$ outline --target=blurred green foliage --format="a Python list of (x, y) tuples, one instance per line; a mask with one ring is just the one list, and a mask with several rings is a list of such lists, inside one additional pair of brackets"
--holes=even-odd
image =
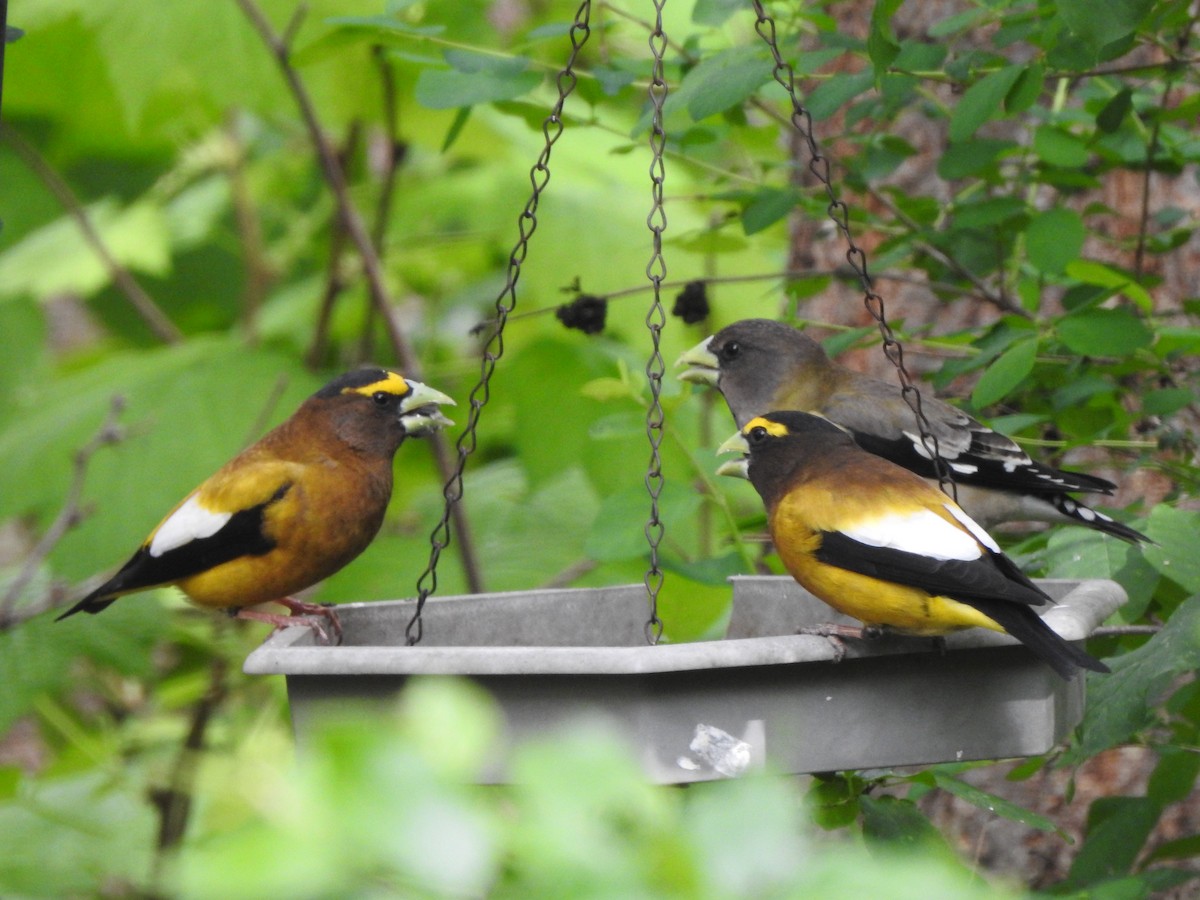
[[(388, 722), (349, 715), (328, 723), (294, 761), (282, 684), (233, 674), (263, 632), (187, 609), (170, 590), (129, 597), (98, 618), (51, 624), (52, 608), (82, 593), (85, 579), (120, 562), (181, 495), (335, 372), (364, 360), (395, 362), (288, 87), (238, 3), (164, 5), (143, 0), (55, 0), (10, 9), (23, 35), (6, 47), (0, 162), (0, 522), (6, 523), (0, 594), (0, 894), (21, 896), (114, 895), (712, 896), (991, 896), (1003, 890), (974, 880), (914, 802), (936, 790), (1049, 834), (1057, 824), (966, 783), (952, 766), (903, 775), (832, 774), (804, 788), (768, 775), (677, 792), (644, 785), (630, 755), (597, 725), (517, 749), (518, 785), (495, 789), (468, 787), (497, 739), (496, 711), (467, 684), (416, 682)], [(914, 4), (880, 0), (853, 23), (836, 2), (769, 4), (822, 146), (836, 148), (835, 187), (850, 200), (855, 235), (871, 234), (870, 271), (920, 276), (945, 308), (983, 310), (984, 325), (958, 330), (891, 310), (907, 343), (945, 353), (932, 382), (1055, 462), (1071, 451), (1119, 476), (1142, 469), (1160, 478), (1145, 501), (1119, 513), (1158, 542), (1144, 550), (1068, 527), (1008, 538), (1010, 551), (1037, 575), (1117, 579), (1132, 598), (1112, 624), (1163, 626), (1159, 633), (1097, 639), (1114, 675), (1089, 679), (1090, 711), (1074, 743), (1051, 763), (1075, 766), (1124, 743), (1152, 748), (1158, 760), (1145, 795), (1098, 799), (1063, 890), (1140, 897), (1183, 881), (1200, 848), (1193, 839), (1147, 844), (1164, 810), (1190, 796), (1200, 735), (1200, 579), (1195, 548), (1197, 298), (1169, 292), (1162, 271), (1196, 245), (1196, 215), (1183, 203), (1141, 205), (1153, 186), (1193, 179), (1199, 157), (1193, 5), (1182, 0), (1133, 0), (1096, 11), (1086, 0), (989, 0), (910, 28)], [(638, 582), (645, 568), (646, 261), (649, 257), (645, 9), (598, 5), (558, 142), (464, 491), (488, 590)], [(458, 398), (461, 425), (537, 156), (576, 4), (507, 5), (481, 0), (314, 0), (260, 0), (276, 30), (290, 22), (291, 60), (344, 167), (351, 197), (376, 235), (396, 318), (423, 360), (423, 379)], [(784, 276), (789, 222), (826, 223), (827, 196), (793, 179), (789, 111), (746, 3), (683, 0), (667, 4), (667, 305), (684, 281), (707, 275), (714, 314), (695, 326), (671, 321), (662, 338), (667, 363), (720, 325), (751, 315), (806, 318), (811, 300), (846, 295), (841, 270)], [(761, 528), (762, 510), (746, 484), (715, 484), (712, 449), (730, 425), (723, 411), (667, 377), (662, 614), (672, 641), (719, 637), (729, 610), (725, 575), (778, 565), (740, 535)], [(411, 596), (441, 507), (440, 481), (426, 444), (403, 447), (391, 515), (373, 548), (315, 593), (331, 602)], [(166, 346), (134, 309), (53, 188), (61, 179), (113, 258), (136, 278), (184, 337)], [(89, 457), (78, 523), (41, 558), (31, 548), (64, 508), (78, 452), (93, 436), (118, 395), (123, 439)], [(550, 312), (580, 290), (614, 296), (601, 337), (564, 331)], [(454, 545), (438, 569), (441, 593), (466, 587)], [(832, 352), (871, 344), (875, 329), (846, 329), (826, 341)], [(900, 175), (923, 160), (934, 170), (917, 186)], [(813, 826), (856, 836), (831, 841)], [(336, 300), (321, 327), (323, 294)]]

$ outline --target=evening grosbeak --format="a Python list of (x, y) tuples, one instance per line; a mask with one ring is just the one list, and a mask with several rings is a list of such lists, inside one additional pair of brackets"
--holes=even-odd
[(719, 472), (747, 476), (766, 505), (771, 536), (778, 555), (790, 573), (806, 590), (838, 611), (870, 626), (918, 636), (940, 636), (972, 626), (1010, 633), (1067, 680), (1081, 667), (1106, 673), (1106, 666), (1052, 632), (1033, 609), (1053, 601), (1002, 554), (996, 542), (951, 499), (914, 473), (863, 451), (844, 430), (817, 415), (785, 410), (750, 419), (720, 450), (744, 452), (742, 461), (724, 464)]
[[(677, 364), (687, 366), (680, 380), (715, 386), (721, 391), (739, 427), (754, 417), (773, 410), (793, 409), (818, 414), (845, 428), (862, 448), (927, 478), (937, 478), (935, 466), (923, 445), (914, 413), (903, 396), (900, 386), (871, 378), (833, 363), (816, 341), (794, 328), (773, 320), (749, 319), (732, 324), (685, 353)], [(949, 465), (956, 487), (958, 501), (977, 520), (989, 525), (1018, 519), (1076, 523), (1132, 542), (1149, 540), (1145, 535), (1070, 497), (1071, 491), (1111, 494), (1117, 485), (1101, 478), (1052, 468), (1032, 460), (1015, 442), (944, 402), (925, 396), (921, 407), (937, 440), (937, 452)]]
[(224, 609), (237, 616), (285, 626), (298, 620), (242, 608), (273, 601), (309, 618), (305, 621), (324, 637), (319, 616), (324, 616), (339, 636), (341, 626), (330, 607), (300, 602), (291, 596), (340, 570), (370, 544), (381, 526), (393, 487), (393, 457), (406, 437), (427, 433), (451, 424), (437, 408), (454, 402), (448, 396), (392, 371), (372, 367), (344, 374), (308, 398), (290, 418), (231, 460), (187, 496), (155, 528), (125, 565), (111, 578), (57, 618), (61, 620), (78, 612), (98, 613), (123, 594), (174, 584), (200, 607)]

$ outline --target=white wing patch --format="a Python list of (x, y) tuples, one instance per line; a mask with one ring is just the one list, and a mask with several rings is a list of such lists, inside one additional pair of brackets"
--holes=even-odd
[(197, 496), (193, 495), (186, 500), (169, 518), (164, 521), (155, 533), (149, 547), (150, 556), (157, 557), (185, 545), (191, 541), (210, 537), (221, 529), (233, 515), (227, 512), (213, 512), (202, 507)]
[[(979, 558), (983, 555), (973, 534), (965, 532), (929, 510), (921, 509), (908, 513), (887, 515), (873, 520), (861, 522), (841, 530), (846, 536), (869, 546), (885, 547), (936, 559), (971, 561)], [(970, 524), (985, 538), (987, 545), (994, 546), (994, 542), (974, 522)]]
[(991, 536), (961, 508), (951, 503), (947, 503), (943, 506), (958, 521), (982, 544), (993, 552), (997, 553), (1001, 552), (999, 546)]

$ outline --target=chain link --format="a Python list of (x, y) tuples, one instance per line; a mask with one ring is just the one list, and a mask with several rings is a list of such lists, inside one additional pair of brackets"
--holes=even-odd
[(647, 221), (652, 240), (652, 253), (645, 272), (653, 287), (653, 297), (645, 322), (651, 338), (652, 349), (645, 370), (650, 389), (651, 400), (646, 417), (646, 431), (650, 448), (650, 458), (644, 482), (650, 499), (650, 513), (644, 529), (649, 548), (649, 565), (644, 578), (650, 607), (649, 617), (644, 628), (647, 642), (655, 645), (662, 636), (663, 624), (658, 615), (658, 598), (664, 577), (659, 565), (659, 549), (665, 530), (660, 517), (659, 501), (664, 485), (660, 449), (663, 437), (664, 412), (661, 403), (661, 389), (666, 366), (660, 351), (661, 332), (667, 320), (661, 300), (661, 286), (667, 272), (662, 252), (662, 235), (668, 225), (663, 202), (665, 132), (663, 126), (663, 105), (669, 92), (664, 75), (664, 56), (667, 44), (662, 15), (666, 0), (654, 0), (655, 20), (648, 42), (654, 59), (648, 94), (653, 110), (649, 139), (652, 155), (650, 170), (652, 205)]
[(774, 21), (766, 12), (760, 0), (752, 0), (757, 19), (755, 28), (770, 50), (774, 61), (773, 78), (787, 93), (792, 105), (791, 122), (805, 144), (809, 155), (808, 167), (813, 176), (824, 186), (828, 200), (827, 213), (847, 243), (846, 260), (860, 280), (866, 309), (879, 326), (885, 355), (896, 369), (904, 398), (915, 415), (922, 446), (933, 463), (941, 489), (956, 500), (957, 492), (950, 467), (940, 453), (938, 440), (923, 410), (921, 394), (905, 367), (903, 348), (887, 319), (883, 297), (874, 290), (873, 281), (868, 273), (866, 254), (854, 241), (849, 224), (849, 206), (838, 197), (832, 182), (830, 162), (821, 152), (814, 135), (811, 114), (801, 103), (796, 92), (793, 66), (784, 61), (779, 51)]
[(463, 496), (463, 475), (468, 457), (475, 452), (477, 445), (477, 429), (482, 410), (490, 398), (490, 382), (497, 362), (504, 353), (503, 333), (508, 315), (516, 306), (516, 288), (530, 239), (537, 227), (537, 211), (541, 195), (550, 180), (549, 163), (553, 147), (563, 132), (562, 112), (566, 101), (578, 82), (573, 69), (580, 52), (590, 36), (591, 0), (585, 0), (578, 7), (569, 35), (571, 51), (564, 67), (557, 76), (557, 101), (543, 123), (544, 147), (530, 171), (531, 195), (518, 219), (518, 239), (509, 257), (506, 282), (495, 302), (496, 317), (493, 330), (485, 345), (482, 356), (480, 380), (470, 393), (468, 421), (456, 444), (457, 454), (456, 469), (442, 490), (445, 503), (442, 517), (430, 535), (431, 551), (427, 567), (418, 580), (416, 609), (406, 629), (406, 641), (410, 646), (420, 641), (423, 633), (421, 617), (425, 601), (437, 588), (437, 567), (441, 553), (450, 544), (450, 522), (453, 508)]

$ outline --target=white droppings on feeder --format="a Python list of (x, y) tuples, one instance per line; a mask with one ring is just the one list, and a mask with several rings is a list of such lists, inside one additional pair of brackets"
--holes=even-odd
[(742, 774), (752, 761), (752, 748), (749, 743), (734, 736), (717, 727), (699, 723), (696, 727), (689, 749), (703, 762), (719, 774), (726, 777), (732, 777)]

